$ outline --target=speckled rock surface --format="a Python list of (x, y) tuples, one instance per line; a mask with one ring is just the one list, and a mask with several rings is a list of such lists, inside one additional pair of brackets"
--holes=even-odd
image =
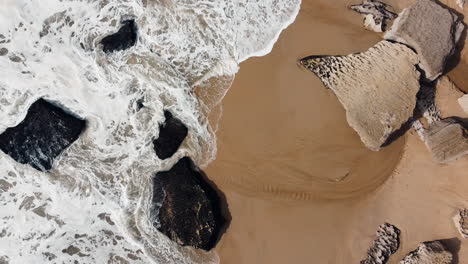
[(416, 250), (409, 253), (403, 260), (398, 263), (400, 264), (451, 264), (452, 262), (453, 256), (450, 252), (445, 249), (441, 242), (437, 241), (430, 242), (425, 242), (419, 245), (419, 246)]
[(456, 44), (459, 40), (464, 26), (454, 13), (438, 4), (432, 0), (417, 0), (415, 4), (403, 10), (399, 16), (395, 21), (391, 29), (385, 34), (385, 38), (391, 40), (406, 44), (415, 49), (419, 55), (421, 60), (420, 67), (425, 73), (425, 77), (430, 80), (434, 80), (444, 72), (445, 66), (448, 59), (454, 53)]
[(178, 161), (169, 171), (159, 172), (155, 175), (153, 182), (153, 214), (155, 218), (155, 225), (159, 231), (163, 233), (171, 239), (181, 245), (209, 250), (213, 248), (217, 242), (221, 231), (226, 222), (221, 210), (222, 210), (221, 199), (211, 185), (206, 182), (202, 174), (189, 158), (185, 157)]
[(6, 129), (0, 136), (0, 149), (18, 162), (24, 164), (28, 164), (37, 169), (42, 171), (46, 171), (52, 168), (54, 160), (57, 156), (77, 139), (85, 128), (86, 122), (67, 113), (60, 108), (42, 99), (40, 99), (31, 105), (24, 120), (14, 127)]
[(359, 263), (361, 264), (382, 264), (387, 262), (390, 256), (398, 250), (400, 242), (399, 238), (400, 230), (396, 227), (390, 224), (386, 223), (379, 227), (376, 240), (374, 240), (373, 244), (370, 248), (367, 253), (367, 258)]
[(455, 225), (463, 238), (468, 239), (468, 209), (461, 209), (463, 210), (459, 210), (453, 219)]
[(396, 131), (412, 116), (416, 103), (416, 95), (420, 87), (419, 80), (419, 74), (415, 66), (419, 62), (417, 54), (404, 45), (385, 41), (381, 41), (365, 52), (343, 56), (310, 56), (300, 60), (300, 64), (314, 73), (321, 79), (325, 86), (334, 92), (345, 109), (348, 123), (359, 135), (363, 143), (371, 150), (378, 151), (384, 143), (386, 143), (390, 135)]

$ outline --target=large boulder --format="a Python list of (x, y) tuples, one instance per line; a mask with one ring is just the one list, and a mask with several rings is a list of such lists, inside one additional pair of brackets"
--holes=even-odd
[(411, 118), (416, 104), (416, 95), (420, 87), (419, 82), (419, 73), (415, 66), (419, 62), (417, 54), (404, 45), (387, 41), (381, 41), (366, 52), (342, 56), (312, 56), (304, 58), (299, 61), (301, 65), (313, 72), (321, 79), (325, 86), (329, 88), (334, 92), (345, 109), (348, 123), (359, 135), (364, 144), (371, 150), (378, 151), (384, 143), (388, 141), (389, 137)]
[(456, 226), (460, 233), (463, 238), (468, 239), (468, 209), (462, 209), (464, 210), (459, 210), (453, 219)]
[(0, 136), (0, 149), (18, 162), (24, 164), (28, 164), (41, 171), (46, 171), (51, 169), (55, 158), (76, 140), (77, 140), (82, 132), (85, 128), (86, 122), (66, 112), (60, 108), (42, 99), (40, 99), (32, 104), (24, 120), (19, 123), (16, 127), (6, 129)]
[(382, 2), (374, 0), (363, 0), (362, 4), (357, 4), (349, 6), (350, 9), (359, 13), (364, 16), (364, 27), (370, 30), (377, 32), (381, 32), (385, 31), (388, 21), (396, 18), (398, 15), (388, 10), (389, 6)]
[(154, 148), (157, 155), (160, 159), (166, 159), (172, 156), (179, 148), (182, 143), (186, 137), (188, 133), (188, 129), (181, 120), (173, 116), (171, 112), (165, 111), (164, 113), (165, 117), (165, 121), (160, 125), (159, 130), (159, 137), (153, 141)]
[(420, 67), (425, 73), (425, 77), (430, 80), (434, 80), (443, 73), (447, 60), (454, 52), (463, 30), (463, 24), (454, 13), (432, 0), (417, 0), (415, 4), (403, 10), (399, 16), (395, 21), (391, 29), (385, 34), (385, 38), (391, 40), (406, 44), (415, 49), (420, 57)]
[(446, 118), (432, 123), (426, 131), (426, 144), (432, 153), (434, 160), (440, 163), (449, 163), (463, 156), (468, 153), (468, 130), (459, 120), (452, 118)]
[(387, 262), (391, 255), (395, 253), (398, 250), (400, 242), (399, 240), (400, 230), (396, 227), (390, 224), (386, 223), (379, 227), (377, 233), (377, 237), (370, 248), (367, 253), (367, 258), (359, 263), (364, 264), (382, 264)]
[(225, 207), (216, 191), (210, 184), (206, 182), (202, 174), (189, 158), (185, 157), (180, 160), (168, 171), (162, 172), (158, 172), (153, 179), (153, 206), (152, 213), (155, 220), (155, 225), (158, 230), (180, 245), (189, 246), (206, 250), (212, 249), (218, 241), (220, 234), (226, 223), (226, 219), (223, 215), (222, 211)]
[(100, 41), (103, 47), (103, 51), (107, 53), (124, 50), (130, 48), (136, 44), (137, 36), (137, 28), (134, 20), (127, 20), (122, 22), (122, 27), (115, 33), (111, 35), (105, 37)]
[(409, 253), (403, 260), (398, 263), (402, 264), (451, 264), (453, 259), (452, 253), (446, 250), (443, 245), (440, 241), (433, 241), (429, 242), (425, 242), (420, 244), (416, 250)]

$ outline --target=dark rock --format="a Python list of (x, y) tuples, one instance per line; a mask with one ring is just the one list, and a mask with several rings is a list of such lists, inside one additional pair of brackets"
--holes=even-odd
[(86, 126), (86, 122), (67, 113), (60, 108), (42, 99), (40, 99), (32, 104), (24, 120), (15, 127), (9, 128), (0, 136), (0, 149), (18, 162), (24, 164), (28, 164), (41, 171), (46, 171), (51, 169), (55, 158), (78, 138)]
[(162, 172), (158, 172), (153, 179), (153, 205), (152, 214), (155, 220), (154, 224), (160, 232), (166, 235), (172, 240), (183, 246), (190, 246), (206, 250), (212, 249), (217, 242), (221, 232), (227, 222), (222, 213), (221, 200), (216, 191), (211, 185), (206, 182), (201, 171), (194, 165), (190, 158), (186, 157), (180, 160), (168, 171)]
[(174, 117), (169, 111), (164, 111), (165, 118), (165, 122), (160, 126), (159, 135), (158, 139), (153, 141), (154, 146), (157, 156), (161, 159), (166, 159), (172, 156), (178, 149), (184, 140), (188, 133), (188, 129), (182, 122), (182, 121)]
[(386, 223), (379, 227), (379, 229), (377, 232), (377, 237), (374, 241), (373, 244), (367, 253), (367, 258), (359, 263), (363, 264), (369, 264), (386, 263), (391, 255), (395, 253), (398, 250), (400, 242), (399, 240), (400, 230), (396, 227), (390, 224)]
[(103, 46), (103, 51), (107, 53), (124, 50), (129, 48), (135, 45), (137, 38), (137, 28), (134, 20), (127, 20), (122, 23), (123, 25), (118, 32), (108, 36), (102, 39), (101, 43)]
[(392, 20), (397, 18), (397, 14), (387, 10), (390, 6), (380, 1), (372, 0), (362, 0), (364, 1), (360, 4), (351, 5), (349, 8), (354, 11), (358, 12), (364, 16), (364, 26), (370, 30), (377, 32), (382, 32), (386, 30), (388, 20)]

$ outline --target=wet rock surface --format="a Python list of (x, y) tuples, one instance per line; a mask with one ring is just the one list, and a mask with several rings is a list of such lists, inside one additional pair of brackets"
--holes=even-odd
[(382, 264), (386, 263), (391, 255), (395, 253), (398, 249), (400, 244), (399, 235), (400, 237), (400, 230), (396, 227), (390, 224), (386, 223), (379, 227), (377, 233), (377, 237), (370, 248), (367, 253), (367, 258), (359, 263), (362, 264)]
[(446, 250), (443, 245), (440, 241), (433, 241), (429, 242), (425, 242), (419, 245), (417, 249), (409, 253), (403, 260), (398, 263), (400, 264), (451, 264), (453, 259), (452, 253)]
[(434, 160), (440, 163), (449, 163), (467, 154), (468, 154), (468, 131), (464, 124), (461, 124), (459, 120), (452, 118), (447, 118), (442, 120), (432, 123), (426, 131), (426, 144), (432, 153)]
[(430, 80), (434, 80), (443, 73), (448, 59), (454, 52), (464, 27), (463, 24), (454, 13), (432, 0), (417, 0), (415, 4), (408, 8), (404, 9), (394, 23), (390, 31), (385, 34), (386, 39), (393, 40), (408, 45), (416, 50), (420, 57), (421, 62), (420, 67), (425, 73), (425, 77)]
[(415, 66), (419, 62), (417, 54), (404, 45), (385, 41), (381, 41), (365, 52), (343, 56), (311, 56), (300, 60), (300, 64), (314, 73), (321, 79), (325, 86), (334, 92), (345, 109), (348, 123), (359, 135), (364, 144), (371, 150), (378, 151), (394, 132), (401, 128), (413, 114), (416, 104), (416, 95), (420, 87), (419, 80), (419, 74)]
[(468, 239), (468, 209), (462, 209), (464, 210), (459, 210), (453, 219), (455, 224), (455, 225), (463, 238)]
[(221, 231), (226, 224), (226, 220), (221, 211), (222, 207), (221, 200), (217, 193), (210, 184), (206, 182), (201, 172), (188, 157), (184, 157), (168, 171), (162, 172), (158, 172), (153, 179), (153, 208), (152, 212), (155, 219), (155, 225), (158, 230), (180, 245), (187, 246), (208, 250), (212, 249), (217, 242)]
[(165, 119), (164, 123), (160, 125), (159, 129), (159, 137), (153, 141), (154, 146), (157, 156), (161, 159), (166, 159), (172, 156), (179, 148), (182, 143), (186, 137), (188, 133), (188, 128), (183, 124), (181, 120), (173, 116), (171, 112), (164, 111)]
[(118, 32), (108, 36), (102, 39), (101, 43), (103, 46), (103, 51), (107, 53), (124, 50), (134, 46), (137, 40), (137, 28), (134, 20), (127, 20), (122, 22), (122, 26)]
[(0, 149), (18, 162), (24, 164), (28, 164), (41, 171), (46, 171), (51, 169), (55, 158), (76, 140), (77, 140), (82, 132), (85, 128), (86, 122), (67, 113), (60, 108), (42, 99), (40, 99), (32, 104), (24, 120), (15, 127), (6, 129), (0, 136)]
[(373, 0), (365, 0), (360, 4), (358, 4), (349, 6), (350, 9), (363, 15), (364, 17), (364, 27), (370, 30), (377, 32), (382, 32), (386, 30), (387, 25), (388, 21), (397, 18), (397, 14), (394, 13), (388, 10), (390, 6), (382, 2)]

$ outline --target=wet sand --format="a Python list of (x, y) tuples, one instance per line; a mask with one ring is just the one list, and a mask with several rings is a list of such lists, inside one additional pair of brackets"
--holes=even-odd
[[(283, 33), (270, 54), (264, 57), (250, 59), (243, 63), (233, 85), (222, 102), (223, 112), (217, 131), (218, 145), (217, 159), (204, 170), (226, 195), (232, 217), (231, 226), (216, 248), (223, 264), (326, 263), (357, 263), (364, 258), (379, 224), (390, 222), (402, 230), (402, 246), (389, 263), (396, 263), (422, 241), (460, 237), (451, 221), (457, 207), (468, 207), (468, 162), (466, 158), (451, 165), (442, 166), (434, 163), (428, 151), (412, 130), (404, 137), (378, 152), (372, 152), (364, 147), (356, 134), (347, 124), (344, 111), (333, 93), (325, 88), (315, 75), (298, 67), (295, 62), (306, 55), (347, 54), (366, 50), (380, 40), (379, 35), (363, 29), (361, 17), (345, 8), (351, 1), (304, 0), (298, 19)], [(468, 246), (461, 244), (460, 259), (468, 259)]]

